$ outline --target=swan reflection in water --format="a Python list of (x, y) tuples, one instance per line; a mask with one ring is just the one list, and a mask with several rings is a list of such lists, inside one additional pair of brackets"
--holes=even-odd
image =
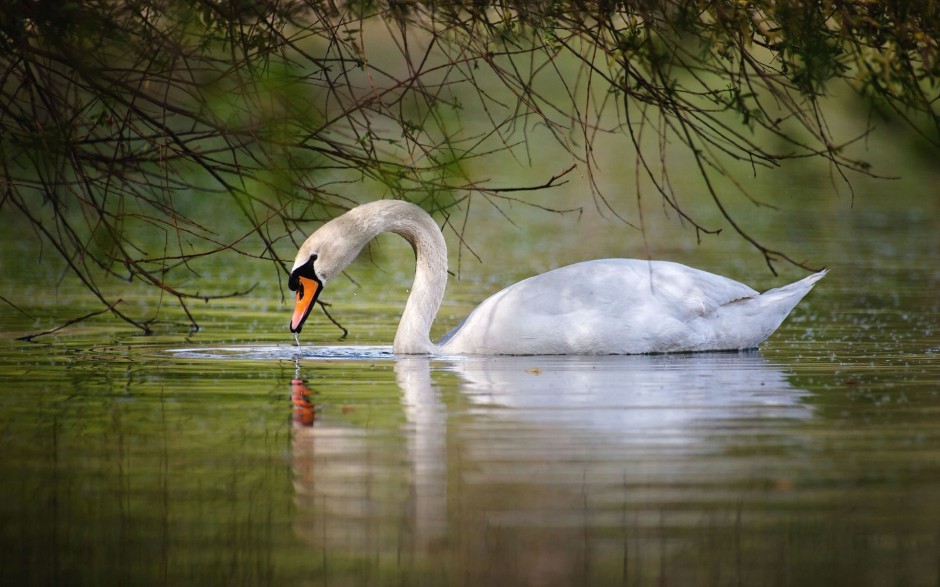
[(595, 577), (609, 554), (617, 570), (646, 578), (681, 544), (664, 538), (670, 529), (714, 526), (712, 537), (739, 523), (742, 493), (787, 488), (780, 463), (766, 457), (796, 440), (791, 427), (812, 416), (812, 408), (803, 401), (807, 393), (791, 386), (782, 370), (755, 353), (596, 357), (400, 358), (393, 363), (404, 415), (364, 428), (316, 417), (313, 392), (297, 378), (292, 385), (295, 410), (292, 463), (299, 510), (298, 532), (327, 556), (358, 557), (375, 568), (420, 568), (458, 577), (523, 584), (568, 583)]

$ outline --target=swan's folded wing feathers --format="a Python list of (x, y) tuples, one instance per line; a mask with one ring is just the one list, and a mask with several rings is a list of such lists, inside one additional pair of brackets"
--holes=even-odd
[[(472, 340), (473, 352), (506, 352), (501, 346), (508, 340), (519, 346), (519, 352), (562, 352), (569, 347), (603, 349), (605, 344), (614, 344), (619, 352), (669, 351), (681, 345), (682, 340), (690, 335), (688, 324), (706, 316), (714, 315), (722, 305), (734, 300), (758, 295), (756, 291), (736, 281), (674, 263), (623, 259), (606, 259), (580, 263), (561, 268), (518, 282), (487, 299), (441, 341), (460, 347)], [(531, 349), (528, 341), (539, 341)], [(652, 347), (647, 338), (657, 341)]]
[(690, 318), (712, 314), (722, 306), (739, 300), (751, 298), (759, 294), (756, 290), (732, 279), (675, 263), (660, 261), (648, 262), (638, 261), (645, 266), (646, 279), (642, 280), (649, 285), (649, 297), (665, 308), (670, 308), (677, 314), (687, 313)]

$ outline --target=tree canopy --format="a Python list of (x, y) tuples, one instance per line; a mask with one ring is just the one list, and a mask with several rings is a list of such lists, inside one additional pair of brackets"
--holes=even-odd
[[(412, 199), (447, 219), (471, 195), (490, 199), (523, 198), (538, 206), (537, 190), (559, 184), (573, 165), (592, 178), (596, 137), (610, 134), (637, 151), (635, 163), (663, 202), (702, 234), (713, 231), (680, 205), (661, 160), (668, 142), (688, 149), (716, 207), (740, 236), (753, 244), (769, 265), (797, 261), (764, 245), (729, 213), (711, 178), (729, 174), (727, 161), (744, 161), (752, 167), (774, 167), (791, 158), (825, 158), (841, 177), (878, 172), (843, 148), (859, 136), (839, 137), (829, 128), (823, 99), (838, 83), (864, 99), (874, 114), (899, 120), (936, 148), (940, 145), (940, 5), (933, 1), (797, 1), (457, 2), (323, 2), (311, 0), (13, 0), (0, 7), (0, 210), (23, 217), (111, 313), (149, 333), (152, 319), (133, 315), (104, 293), (100, 284), (108, 277), (144, 281), (176, 298), (196, 325), (187, 301), (213, 296), (180, 288), (177, 279), (196, 258), (228, 251), (285, 265), (276, 252), (281, 241), (299, 242), (306, 221), (325, 219), (352, 205), (349, 184), (369, 184), (382, 196)], [(548, 130), (570, 159), (535, 182), (519, 184), (481, 174), (469, 163), (507, 155), (526, 161), (528, 131), (537, 125)], [(221, 209), (240, 218), (239, 233), (223, 230), (212, 221)], [(592, 180), (594, 202), (618, 215), (610, 197)], [(471, 112), (485, 124), (464, 124)]]

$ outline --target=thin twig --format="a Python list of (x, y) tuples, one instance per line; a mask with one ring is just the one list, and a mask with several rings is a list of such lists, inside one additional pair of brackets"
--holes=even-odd
[(27, 318), (33, 319), (34, 318), (15, 304), (0, 294), (0, 301), (4, 302), (13, 308), (21, 314)]
[(52, 334), (77, 323), (90, 318), (112, 311), (115, 305), (122, 303), (123, 299), (119, 299), (107, 308), (89, 313), (80, 317), (69, 320), (59, 326), (46, 331), (27, 335), (15, 338), (16, 340), (31, 341), (41, 336)]
[(556, 183), (560, 179), (565, 176), (576, 168), (576, 164), (573, 164), (565, 170), (553, 176), (547, 181), (541, 185), (499, 188), (497, 187), (487, 187), (486, 191), (496, 193), (523, 192), (526, 191), (534, 191), (541, 190), (566, 184), (567, 181)]
[(320, 305), (321, 309), (328, 319), (336, 326), (342, 331), (342, 335), (340, 336), (338, 340), (344, 340), (348, 335), (348, 330), (343, 326), (335, 319), (332, 316), (327, 309), (332, 304), (318, 300), (318, 304)]

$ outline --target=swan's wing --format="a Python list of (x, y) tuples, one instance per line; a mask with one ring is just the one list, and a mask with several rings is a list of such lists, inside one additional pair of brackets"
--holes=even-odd
[(522, 281), (503, 290), (487, 299), (441, 341), (445, 351), (459, 353), (503, 354), (598, 353), (624, 353), (666, 351), (688, 344), (689, 322), (714, 312), (721, 306), (732, 301), (757, 295), (755, 290), (736, 281), (674, 263), (616, 259), (608, 259), (580, 263), (551, 271)]
[(670, 262), (639, 262), (646, 266), (635, 270), (646, 272), (648, 279), (644, 282), (651, 290), (651, 296), (656, 302), (672, 308), (676, 311), (677, 317), (681, 317), (683, 313), (700, 316), (708, 314), (729, 303), (756, 296), (760, 293), (744, 284), (726, 277)]

